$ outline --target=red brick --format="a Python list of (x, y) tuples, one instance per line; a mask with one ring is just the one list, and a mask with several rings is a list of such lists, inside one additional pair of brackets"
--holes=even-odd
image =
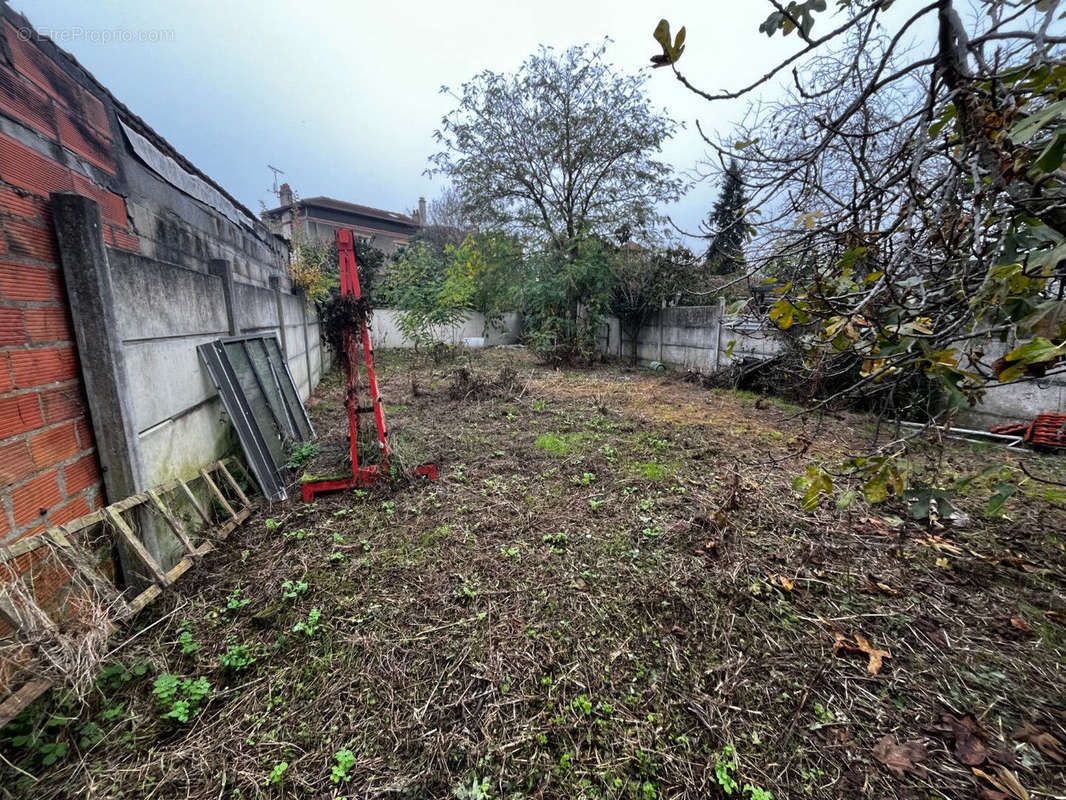
[(63, 472), (65, 490), (68, 495), (74, 495), (91, 486), (100, 482), (101, 478), (98, 468), (95, 454), (89, 454), (65, 467)]
[(65, 618), (59, 602), (63, 598), (56, 595), (68, 585), (72, 576), (70, 569), (63, 560), (53, 556), (47, 548), (42, 548), (44, 554), (39, 564), (35, 566), (31, 576), (25, 579), (28, 586), (32, 587), (33, 596), (38, 606), (57, 622), (62, 622)]
[(12, 507), (15, 525), (20, 527), (42, 516), (55, 507), (59, 505), (62, 499), (59, 488), (57, 470), (52, 470), (14, 489), (12, 493)]
[(45, 422), (51, 424), (85, 415), (85, 408), (80, 389), (76, 386), (70, 387), (43, 391), (40, 395), (43, 409)]
[(5, 135), (0, 134), (0, 176), (5, 182), (24, 188), (44, 198), (57, 191), (70, 191), (74, 188), (71, 174), (66, 167), (46, 157)]
[(56, 111), (57, 127), (60, 141), (63, 146), (111, 173), (115, 173), (116, 169), (111, 150), (111, 141), (96, 130), (80, 115), (58, 107)]
[(17, 440), (6, 445), (0, 446), (0, 485), (6, 487), (30, 477), (35, 472), (31, 458), (28, 445), (25, 440)]
[(76, 425), (78, 440), (82, 449), (87, 449), (95, 447), (95, 439), (90, 425), (87, 419), (81, 418), (76, 421)]
[(51, 100), (31, 83), (7, 68), (1, 68), (0, 73), (0, 109), (18, 119), (54, 141), (57, 137), (54, 117)]
[(80, 449), (75, 429), (75, 422), (70, 422), (49, 430), (34, 434), (30, 439), (30, 445), (31, 455), (35, 465), (39, 470), (70, 458), (78, 453)]
[(25, 308), (25, 330), (32, 342), (41, 343), (64, 341), (73, 341), (73, 335), (65, 308), (56, 307)]
[(0, 263), (0, 299), (5, 300), (30, 301), (48, 301), (62, 297), (62, 286), (59, 269), (11, 263)]
[(8, 353), (0, 353), (0, 394), (6, 393), (12, 390), (14, 386), (10, 370)]
[(0, 221), (5, 235), (6, 251), (10, 256), (58, 264), (58, 254), (54, 233), (51, 225), (44, 225), (19, 218), (9, 217)]
[(83, 102), (77, 86), (62, 70), (61, 67), (42, 52), (33, 41), (27, 41), (27, 37), (23, 36), (9, 23), (5, 23), (6, 35), (17, 71), (25, 76), (51, 97), (69, 107), (78, 107)]
[(27, 334), (21, 309), (0, 307), (0, 346), (22, 345), (27, 341)]
[(43, 425), (43, 418), (40, 406), (39, 397), (35, 392), (0, 398), (0, 441), (25, 432), (37, 429)]
[(125, 200), (122, 196), (98, 186), (87, 178), (75, 173), (73, 179), (75, 191), (96, 200), (99, 205), (102, 218), (106, 221), (123, 228), (128, 224), (128, 219)]
[(10, 517), (6, 509), (0, 506), (0, 543), (5, 543), (12, 530)]
[(139, 238), (124, 231), (117, 228), (113, 230), (113, 236), (116, 247), (133, 252), (140, 252), (140, 247)]
[(44, 202), (32, 195), (24, 194), (6, 187), (0, 187), (0, 211), (29, 219), (37, 219), (41, 218), (46, 208)]
[(53, 525), (61, 525), (72, 521), (90, 513), (92, 510), (86, 497), (79, 497), (54, 510), (48, 515), (49, 523)]
[(109, 121), (104, 103), (86, 89), (82, 88), (83, 108), (86, 119), (100, 132), (109, 137), (111, 133)]
[(9, 351), (15, 385), (19, 388), (28, 388), (74, 378), (79, 376), (73, 347)]

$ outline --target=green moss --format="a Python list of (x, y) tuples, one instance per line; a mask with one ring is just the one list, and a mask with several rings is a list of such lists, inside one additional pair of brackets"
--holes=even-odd
[(305, 472), (300, 479), (300, 483), (307, 483), (330, 480), (338, 480), (351, 477), (351, 473), (343, 473), (339, 473), (324, 475), (313, 475)]
[(634, 464), (631, 468), (634, 473), (651, 480), (662, 480), (670, 476), (672, 470), (668, 466), (652, 461), (648, 462), (642, 462)]
[(534, 444), (537, 449), (543, 450), (554, 456), (561, 457), (570, 454), (577, 442), (577, 438), (573, 435), (560, 435), (549, 433), (539, 435)]

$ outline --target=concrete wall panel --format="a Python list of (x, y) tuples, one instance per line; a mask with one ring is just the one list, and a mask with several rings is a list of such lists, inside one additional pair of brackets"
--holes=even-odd
[[(437, 341), (453, 344), (459, 344), (466, 338), (485, 338), (486, 347), (517, 343), (521, 332), (521, 317), (515, 313), (505, 314), (499, 326), (486, 328), (485, 317), (479, 313), (473, 311), (461, 325), (437, 327), (432, 333)], [(371, 321), (371, 333), (375, 348), (411, 348), (414, 344), (403, 336), (398, 323), (400, 312), (393, 309), (375, 309)]]

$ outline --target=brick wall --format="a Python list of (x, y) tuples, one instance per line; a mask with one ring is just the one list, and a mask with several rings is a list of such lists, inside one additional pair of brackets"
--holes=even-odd
[[(35, 33), (29, 21), (0, 0), (0, 545), (78, 516), (215, 460), (231, 445), (214, 388), (202, 373), (195, 346), (229, 332), (277, 331), (285, 344), (291, 370), (305, 394), (319, 380), (322, 358), (317, 335), (288, 279), (286, 244), (109, 92), (71, 56)], [(90, 196), (99, 207), (109, 277), (107, 325), (93, 329), (84, 301), (75, 311), (83, 334), (106, 329), (102, 340), (123, 366), (89, 375), (115, 388), (122, 401), (117, 405), (100, 394), (86, 398), (82, 370), (94, 370), (94, 360), (78, 353), (49, 202), (56, 191)], [(225, 262), (241, 301), (229, 321), (223, 281), (211, 269), (218, 261)], [(108, 440), (116, 413), (126, 435), (121, 448)], [(101, 475), (100, 463), (130, 466), (134, 481), (123, 479), (119, 468)], [(77, 269), (69, 252), (65, 270)], [(157, 391), (168, 380), (174, 391)]]
[(85, 514), (105, 503), (48, 206), (50, 192), (73, 191), (93, 197), (100, 205), (108, 243), (137, 251), (139, 241), (130, 229), (124, 198), (106, 187), (116, 172), (111, 129), (103, 102), (69, 77), (31, 41), (27, 41), (7, 19), (2, 23), (4, 51), (0, 69), (0, 269), (0, 542), (7, 542)]

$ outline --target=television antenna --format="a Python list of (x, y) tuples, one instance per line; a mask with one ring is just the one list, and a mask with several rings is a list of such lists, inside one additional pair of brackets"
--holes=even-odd
[(268, 168), (273, 172), (273, 184), (272, 193), (280, 199), (280, 195), (278, 181), (278, 176), (285, 174), (283, 170), (267, 163)]

